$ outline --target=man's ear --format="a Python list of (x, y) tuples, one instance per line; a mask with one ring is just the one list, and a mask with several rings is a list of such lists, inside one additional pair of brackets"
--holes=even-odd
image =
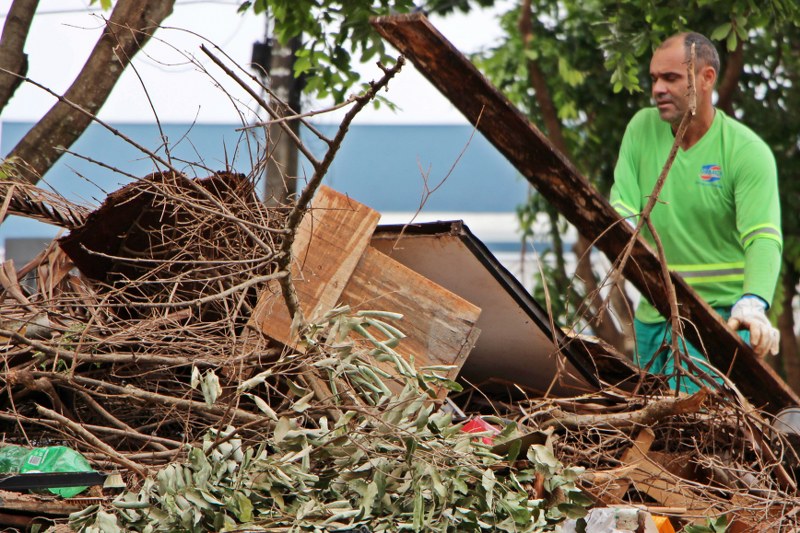
[(717, 79), (717, 74), (714, 68), (708, 65), (701, 68), (698, 82), (702, 84), (703, 89), (710, 91), (714, 86)]

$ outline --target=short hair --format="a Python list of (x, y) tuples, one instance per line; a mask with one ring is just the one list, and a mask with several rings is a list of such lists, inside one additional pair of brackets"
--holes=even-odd
[(700, 33), (692, 32), (685, 32), (670, 37), (663, 42), (658, 48), (662, 48), (669, 44), (675, 39), (682, 38), (685, 47), (687, 63), (691, 57), (691, 46), (695, 43), (696, 68), (703, 65), (711, 66), (718, 75), (720, 71), (720, 60), (718, 52), (713, 43), (706, 37)]

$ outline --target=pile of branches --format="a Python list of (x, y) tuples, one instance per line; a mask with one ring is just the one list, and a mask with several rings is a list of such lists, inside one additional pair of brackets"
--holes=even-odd
[(751, 407), (733, 404), (730, 400), (704, 388), (693, 396), (662, 396), (632, 394), (610, 388), (583, 396), (570, 398), (535, 398), (510, 404), (483, 399), (476, 403), (474, 392), (465, 409), (486, 411), (488, 407), (520, 427), (547, 432), (558, 461), (586, 470), (578, 485), (589, 494), (597, 505), (638, 505), (660, 514), (670, 514), (692, 531), (718, 531), (690, 525), (721, 517), (738, 523), (739, 531), (788, 531), (800, 526), (797, 510), (800, 502), (796, 483), (800, 465), (797, 436), (779, 431), (772, 417)]
[[(549, 531), (566, 518), (581, 516), (591, 501), (575, 484), (581, 471), (563, 467), (546, 445), (532, 446), (513, 464), (462, 429), (452, 414), (441, 410), (440, 387), (458, 387), (438, 374), (439, 368), (416, 369), (393, 349), (402, 339), (402, 317), (389, 312), (334, 309), (321, 322), (299, 325), (303, 355), (270, 342), (250, 321), (259, 287), (281, 278), (280, 255), (290, 210), (261, 208), (246, 178), (222, 173), (194, 182), (172, 174), (157, 174), (131, 184), (111, 196), (79, 226), (19, 271), (8, 261), (3, 270), (4, 361), (2, 414), (7, 441), (28, 445), (63, 444), (79, 450), (99, 469), (124, 471), (130, 490), (103, 505), (72, 515), (71, 526), (88, 531), (263, 530), (332, 530), (368, 525), (371, 531), (453, 530)], [(547, 487), (535, 487), (535, 479), (547, 479)]]
[[(337, 308), (317, 323), (304, 318), (290, 278), (294, 234), (355, 115), (397, 71), (388, 68), (385, 77), (357, 99), (321, 160), (298, 144), (315, 171), (292, 206), (265, 209), (256, 195), (254, 177), (222, 172), (192, 180), (168, 161), (146, 151), (161, 170), (111, 195), (103, 206), (92, 211), (20, 182), (1, 182), (0, 218), (12, 213), (48, 221), (71, 231), (19, 269), (8, 260), (0, 269), (0, 346), (4, 367), (0, 379), (0, 427), (9, 443), (33, 446), (64, 444), (83, 453), (99, 469), (124, 471), (129, 490), (101, 507), (95, 505), (72, 517), (72, 525), (90, 531), (206, 531), (210, 530), (329, 531), (366, 526), (372, 531), (480, 531), (551, 531), (563, 520), (583, 516), (588, 506), (621, 503), (655, 504), (644, 490), (619, 485), (632, 471), (624, 457), (645, 430), (652, 431), (652, 451), (683, 459), (691, 474), (662, 464), (673, 485), (691, 492), (697, 506), (778, 528), (798, 522), (790, 509), (800, 508), (794, 473), (799, 462), (787, 437), (777, 434), (752, 408), (705, 396), (653, 398), (609, 389), (581, 398), (532, 398), (506, 405), (476, 391), (451, 396), (450, 410), (443, 409), (438, 388), (454, 386), (431, 369), (416, 369), (392, 349), (402, 340), (402, 321), (389, 310), (353, 313)], [(278, 284), (305, 348), (302, 355), (264, 337), (251, 320), (260, 293), (270, 281)], [(463, 432), (459, 410), (470, 416), (489, 410), (501, 432), (490, 441)], [(535, 431), (545, 438), (531, 445), (525, 437)]]
[[(237, 386), (274, 361), (279, 352), (247, 326), (257, 299), (257, 287), (280, 276), (275, 259), (282, 216), (280, 210), (268, 210), (256, 199), (252, 183), (240, 176), (221, 174), (195, 181), (171, 174), (160, 174), (135, 182), (114, 194), (78, 228), (17, 271), (10, 261), (3, 264), (0, 335), (5, 336), (3, 386), (0, 417), (7, 440), (32, 445), (57, 440), (67, 441), (106, 468), (116, 465), (145, 476), (150, 468), (180, 457), (186, 446), (222, 422), (258, 426), (264, 419), (242, 405), (235, 393)], [(203, 386), (218, 389), (226, 401), (217, 406), (204, 401), (201, 391), (193, 388), (192, 376), (214, 369), (217, 381)], [(126, 217), (125, 206), (133, 206), (134, 212)]]
[[(534, 445), (512, 463), (471, 434), (463, 432), (451, 413), (439, 409), (435, 387), (445, 381), (431, 369), (414, 370), (391, 347), (399, 337), (383, 338), (377, 332), (364, 338), (357, 333), (384, 323), (391, 313), (342, 309), (331, 311), (322, 323), (313, 325), (304, 340), (311, 349), (305, 355), (283, 354), (273, 367), (239, 385), (239, 392), (259, 404), (270, 427), (263, 428), (258, 439), (244, 439), (250, 428), (229, 426), (212, 429), (190, 449), (187, 461), (171, 464), (103, 509), (94, 506), (72, 516), (72, 526), (91, 531), (364, 531), (478, 531), (485, 530), (517, 532), (551, 531), (567, 517), (581, 517), (592, 500), (575, 485), (582, 470), (564, 467), (546, 445)], [(312, 375), (333, 393), (322, 401), (298, 379), (298, 374)], [(205, 388), (207, 402), (220, 400)], [(512, 438), (518, 433), (510, 427), (505, 437)], [(403, 385), (399, 393), (392, 387), (399, 382)]]
[[(778, 528), (797, 521), (790, 511), (799, 505), (793, 473), (799, 462), (786, 437), (773, 431), (757, 414), (703, 393), (689, 398), (641, 396), (610, 389), (580, 398), (534, 398), (505, 404), (470, 390), (450, 397), (469, 416), (492, 411), (502, 432), (491, 445), (461, 431), (463, 421), (442, 408), (438, 387), (453, 387), (433, 369), (415, 369), (392, 349), (402, 341), (402, 318), (386, 311), (350, 313), (348, 309), (334, 309), (322, 321), (300, 327), (305, 355), (273, 343), (249, 322), (264, 281), (282, 279), (279, 261), (289, 209), (261, 207), (245, 177), (221, 173), (199, 181), (159, 173), (124, 188), (81, 222), (87, 237), (78, 228), (18, 270), (8, 261), (0, 271), (4, 366), (0, 419), (8, 442), (26, 445), (64, 444), (82, 452), (99, 469), (125, 471), (130, 490), (102, 507), (94, 506), (72, 517), (74, 528), (135, 531), (204, 530), (333, 530), (368, 525), (372, 531), (415, 530), (469, 530), (548, 531), (568, 517), (580, 517), (591, 505), (624, 504), (659, 506), (633, 484), (621, 494), (618, 487), (631, 471), (623, 457), (644, 429), (653, 431), (652, 451), (682, 463), (660, 465), (678, 492), (692, 492), (695, 507)], [(143, 201), (125, 234), (113, 230), (119, 207)], [(98, 252), (91, 237), (106, 226), (115, 238), (114, 252)], [(543, 443), (524, 447), (522, 435), (532, 432), (548, 435)], [(681, 512), (686, 522), (702, 517)]]
[[(116, 191), (95, 211), (14, 178), (16, 161), (2, 162), (6, 179), (0, 182), (0, 220), (11, 214), (42, 220), (71, 231), (19, 270), (8, 260), (0, 270), (0, 337), (4, 365), (0, 419), (7, 440), (24, 445), (70, 444), (103, 468), (121, 467), (143, 479), (155, 468), (185, 456), (186, 448), (213, 429), (234, 425), (257, 437), (270, 423), (257, 400), (242, 396), (238, 387), (269, 367), (301, 388), (315, 381), (291, 362), (284, 368), (275, 367), (283, 347), (267, 340), (250, 322), (259, 294), (270, 281), (279, 284), (290, 312), (301, 329), (306, 325), (289, 277), (295, 232), (353, 120), (402, 67), (402, 61), (384, 71), (383, 77), (346, 103), (351, 106), (333, 138), (325, 137), (302, 117), (294, 117), (329, 147), (321, 158), (307, 150), (284, 117), (295, 113), (273, 95), (271, 105), (255, 89), (204, 46), (203, 51), (247, 92), (296, 143), (314, 170), (306, 186), (290, 206), (265, 208), (255, 191), (268, 154), (253, 155), (253, 168), (248, 176), (223, 171), (198, 180), (187, 174), (209, 169), (204, 165), (172, 160), (168, 149), (163, 156), (144, 147), (97, 118), (92, 119), (148, 156), (159, 170)], [(265, 401), (280, 412), (287, 389), (275, 385)]]

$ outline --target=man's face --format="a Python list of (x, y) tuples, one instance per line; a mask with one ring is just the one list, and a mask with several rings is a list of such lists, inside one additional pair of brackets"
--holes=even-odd
[(652, 95), (660, 114), (661, 119), (674, 125), (678, 124), (688, 108), (688, 83), (685, 47), (682, 39), (675, 39), (664, 47), (656, 50), (651, 60), (650, 73), (652, 84)]

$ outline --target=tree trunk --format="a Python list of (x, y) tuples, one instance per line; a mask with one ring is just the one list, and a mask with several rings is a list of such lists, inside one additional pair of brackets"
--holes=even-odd
[(613, 346), (622, 353), (631, 353), (632, 345), (628, 346), (627, 340), (632, 340), (632, 318), (629, 311), (631, 306), (622, 299), (626, 299), (622, 291), (621, 285), (610, 288), (611, 295), (609, 299), (611, 307), (617, 309), (622, 328), (621, 332), (612, 321), (607, 309), (601, 307), (603, 300), (591, 262), (591, 243), (580, 233), (573, 249), (577, 258), (576, 274), (584, 284), (586, 292), (586, 297), (589, 301), (589, 309), (596, 314), (591, 322), (596, 335)]
[[(265, 185), (265, 204), (269, 206), (286, 205), (291, 202), (293, 195), (297, 192), (298, 152), (296, 145), (278, 125), (269, 125), (267, 135), (267, 145), (268, 155)], [(295, 52), (301, 44), (300, 37), (295, 37), (287, 45), (275, 44), (270, 65), (270, 88), (278, 99), (271, 104), (279, 116), (289, 116), (300, 112), (301, 81), (294, 77)], [(292, 120), (289, 124), (295, 134), (299, 134), (299, 123)]]
[(38, 4), (38, 0), (14, 0), (9, 10), (0, 40), (0, 81), (0, 112), (3, 110), (26, 74), (28, 65), (27, 56), (23, 50), (30, 28), (34, 14)]
[(784, 272), (781, 279), (783, 287), (782, 311), (777, 321), (781, 336), (780, 349), (780, 355), (788, 385), (796, 391), (800, 390), (800, 352), (795, 334), (795, 326), (792, 302), (797, 293), (797, 285), (800, 277), (794, 267), (788, 262), (784, 262)]
[(741, 75), (744, 63), (743, 42), (739, 39), (736, 49), (728, 55), (724, 74), (720, 79), (717, 87), (718, 95), (717, 107), (721, 109), (730, 116), (734, 114), (733, 101)]
[[(590, 298), (590, 308), (597, 314), (592, 321), (595, 334), (621, 351), (625, 352), (625, 336), (608, 317), (606, 311), (599, 306), (602, 300), (595, 275), (591, 263), (588, 241), (580, 234), (573, 248), (577, 259), (576, 274), (583, 282), (586, 289), (586, 298)], [(545, 77), (536, 61), (527, 60), (527, 67), (530, 83), (534, 90), (537, 104), (541, 112), (547, 134), (553, 145), (571, 160), (571, 155), (563, 135), (562, 126)], [(524, 49), (528, 48), (533, 38), (531, 0), (525, 0), (521, 8), (519, 27)], [(558, 218), (551, 213), (556, 211), (552, 208), (548, 210), (553, 226)], [(566, 279), (566, 273), (559, 270), (558, 277)], [(565, 287), (559, 286), (562, 295), (566, 295)], [(563, 269), (563, 256), (559, 264)], [(559, 284), (557, 279), (557, 285), (566, 285), (566, 283)]]
[(69, 147), (75, 142), (91, 123), (93, 115), (97, 114), (132, 58), (144, 45), (163, 20), (171, 13), (175, 0), (118, 0), (103, 33), (78, 76), (64, 95), (66, 100), (82, 108), (84, 112), (63, 101), (57, 102), (48, 112), (23, 138), (7, 157), (17, 157), (22, 164), (18, 165), (22, 179), (34, 184), (47, 172), (63, 153), (60, 147)]

